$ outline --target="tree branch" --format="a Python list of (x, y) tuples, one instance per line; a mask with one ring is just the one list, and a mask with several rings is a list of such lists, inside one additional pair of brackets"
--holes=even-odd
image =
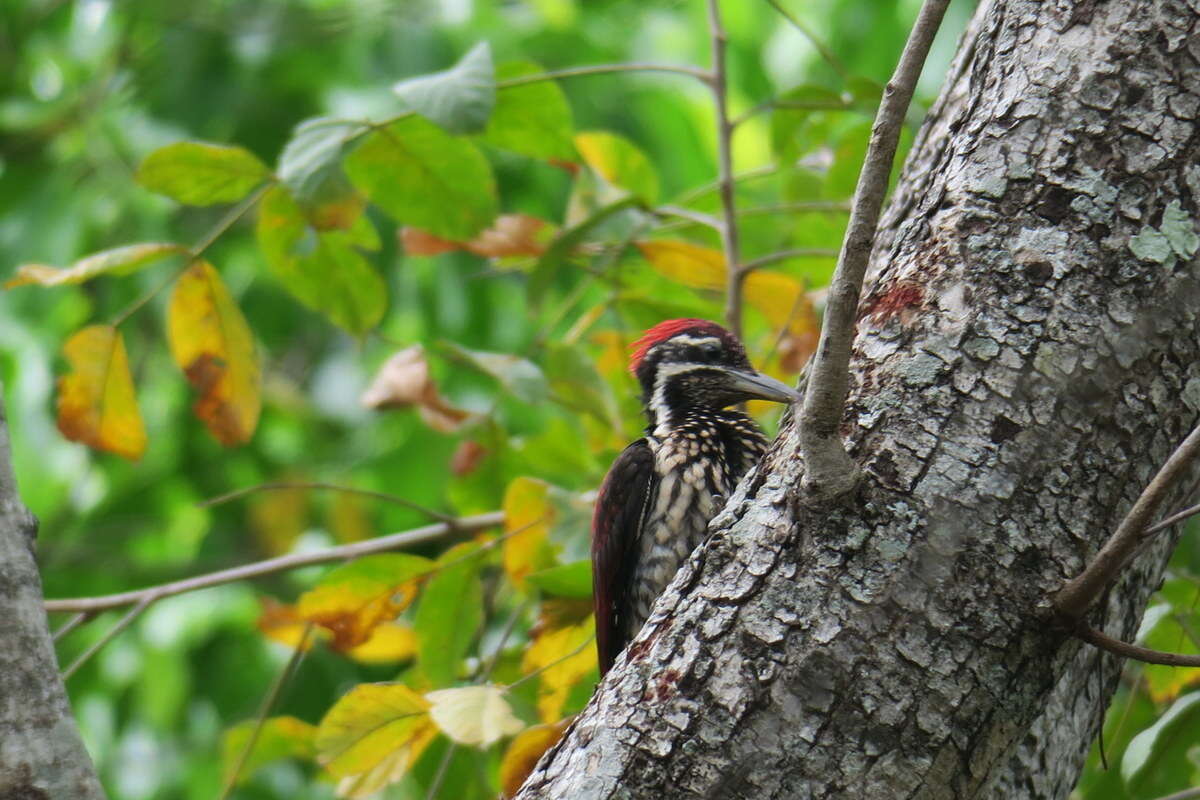
[(1198, 425), (1170, 456), (1135, 502), (1116, 530), (1079, 575), (1065, 584), (1053, 597), (1053, 606), (1062, 621), (1073, 623), (1081, 618), (1096, 599), (1109, 587), (1143, 538), (1151, 519), (1156, 515), (1168, 492), (1182, 474), (1200, 455), (1200, 425)]
[(786, 9), (776, 0), (766, 0), (770, 5), (805, 37), (814, 47), (820, 55), (843, 80), (848, 78), (849, 74), (846, 68), (827, 46), (804, 24), (796, 17)]
[(473, 532), (502, 524), (504, 520), (503, 512), (496, 511), (429, 525), (369, 540), (331, 548), (316, 552), (291, 554), (143, 589), (95, 597), (45, 600), (46, 612), (93, 612), (156, 600), (187, 592), (305, 566), (343, 560), (427, 542), (447, 535)]
[(1147, 663), (1181, 667), (1200, 667), (1200, 655), (1186, 655), (1153, 650), (1121, 641), (1087, 625), (1080, 625), (1073, 631), (1077, 637), (1099, 648), (1127, 658)]
[(197, 507), (208, 507), (225, 503), (255, 493), (263, 491), (292, 490), (327, 490), (366, 497), (394, 504), (417, 511), (433, 519), (452, 524), (456, 519), (451, 515), (431, 509), (398, 496), (376, 491), (322, 482), (290, 481), (282, 482), (270, 482), (239, 489), (203, 500), (197, 503)]
[(950, 0), (925, 0), (879, 107), (852, 206), (851, 216), (831, 286), (820, 338), (800, 418), (800, 453), (805, 466), (804, 486), (811, 496), (835, 496), (850, 490), (857, 482), (859, 469), (846, 452), (839, 434), (848, 382), (848, 367), (859, 299), (904, 119), (927, 55)]
[(740, 272), (743, 279), (756, 269), (778, 262), (795, 258), (832, 258), (837, 256), (837, 251), (824, 248), (797, 248), (773, 252), (744, 263), (741, 267)]
[(712, 79), (710, 85), (714, 100), (718, 153), (718, 187), (723, 211), (723, 224), (719, 230), (726, 264), (726, 296), (725, 319), (730, 330), (735, 336), (741, 337), (742, 291), (731, 150), (733, 127), (727, 110), (727, 82), (725, 58), (727, 35), (722, 25), (718, 0), (708, 0), (708, 13), (712, 58)]

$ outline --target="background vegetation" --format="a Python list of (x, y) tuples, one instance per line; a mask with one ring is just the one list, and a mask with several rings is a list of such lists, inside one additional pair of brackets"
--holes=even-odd
[[(589, 697), (595, 682), (585, 559), (590, 496), (616, 452), (641, 428), (635, 385), (623, 368), (629, 341), (663, 317), (724, 315), (725, 262), (719, 237), (718, 146), (710, 86), (684, 72), (619, 69), (520, 83), (541, 72), (593, 65), (709, 65), (712, 47), (705, 3), (632, 0), (203, 2), (9, 0), (0, 11), (0, 265), (12, 290), (0, 294), (0, 366), (23, 498), (42, 521), (39, 549), (47, 598), (80, 597), (140, 588), (285, 554), (312, 552), (454, 518), (503, 509), (505, 524), (436, 536), (399, 554), (292, 570), (155, 601), (107, 642), (126, 608), (104, 613), (60, 639), (76, 716), (113, 798), (319, 798), (386, 788), (385, 797), (492, 797), (515, 781)], [(834, 0), (790, 5), (791, 21), (765, 1), (724, 4), (741, 263), (759, 267), (746, 280), (744, 337), (756, 365), (792, 381), (809, 351), (881, 82), (889, 75), (919, 4), (913, 0)], [(1133, 665), (1105, 725), (1108, 772), (1095, 754), (1077, 793), (1086, 798), (1153, 797), (1191, 785), (1200, 771), (1199, 671)], [(1188, 534), (1140, 637), (1160, 649), (1198, 653), (1200, 545)], [(913, 131), (937, 91), (972, 3), (953, 5), (911, 115)], [(154, 241), (177, 246), (126, 250), (78, 265), (89, 254)], [(392, 89), (394, 83), (458, 66), (451, 76)], [(117, 337), (126, 352), (137, 410), (121, 376)], [(405, 502), (311, 485), (329, 484), (402, 498)]]

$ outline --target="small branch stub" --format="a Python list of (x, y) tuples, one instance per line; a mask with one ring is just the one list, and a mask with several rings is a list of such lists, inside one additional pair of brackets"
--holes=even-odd
[(859, 479), (860, 470), (846, 453), (839, 431), (847, 392), (850, 351), (854, 335), (857, 307), (903, 122), (925, 60), (950, 0), (925, 0), (893, 76), (887, 86), (878, 111), (853, 202), (849, 224), (831, 286), (820, 338), (799, 422), (800, 453), (804, 463), (803, 487), (810, 499), (825, 500), (851, 491)]

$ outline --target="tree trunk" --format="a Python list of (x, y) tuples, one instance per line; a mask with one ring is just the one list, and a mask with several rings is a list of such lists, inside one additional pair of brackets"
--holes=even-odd
[[(1051, 623), (1046, 599), (1097, 550), (1157, 468), (1197, 420), (1200, 409), (1200, 269), (1195, 221), (1200, 195), (1200, 3), (1171, 0), (996, 0), (982, 3), (939, 100), (923, 126), (885, 220), (860, 312), (845, 433), (866, 476), (858, 492), (835, 507), (808, 507), (801, 495), (796, 431), (787, 425), (772, 451), (714, 523), (715, 533), (684, 568), (564, 741), (544, 759), (521, 792), (521, 798), (1062, 798), (1073, 787), (1116, 683), (1118, 660), (1080, 644)], [(1130, 638), (1159, 580), (1174, 538), (1164, 535), (1131, 565), (1089, 620), (1113, 635)]]
[(33, 553), (36, 520), (21, 503), (10, 461), (10, 448), (2, 396), (0, 391), (0, 800), (99, 800), (105, 797), (81, 740), (65, 694), (47, 624), (40, 581)]

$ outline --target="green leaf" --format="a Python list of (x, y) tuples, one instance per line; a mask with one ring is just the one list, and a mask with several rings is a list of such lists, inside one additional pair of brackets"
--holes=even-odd
[(616, 404), (610, 386), (597, 371), (594, 364), (581, 347), (570, 346), (559, 343), (549, 343), (544, 363), (546, 375), (555, 400), (570, 408), (592, 414), (602, 424), (613, 426), (617, 413)]
[(840, 94), (820, 86), (802, 85), (793, 88), (777, 97), (771, 115), (771, 140), (773, 149), (783, 161), (792, 162), (800, 155), (809, 151), (822, 142), (814, 141), (813, 133), (823, 134), (822, 126), (812, 124), (817, 120), (825, 120), (828, 111), (844, 109), (848, 106)]
[(280, 179), (289, 189), (311, 224), (319, 230), (349, 228), (361, 214), (364, 202), (343, 173), (342, 161), (352, 143), (368, 130), (364, 122), (326, 117), (318, 117), (302, 121), (295, 129), (280, 157), (278, 171)]
[(439, 237), (457, 241), (469, 240), (489, 225), (498, 213), (495, 183), (489, 163), (472, 143), (451, 136), (421, 117), (408, 117), (372, 133), (345, 161), (345, 169), (351, 180), (371, 200), (400, 222), (421, 228)]
[(446, 346), (456, 355), (472, 366), (496, 379), (512, 394), (518, 399), (528, 403), (535, 404), (544, 400), (547, 393), (546, 379), (540, 369), (534, 364), (526, 359), (514, 355), (467, 349), (447, 341)]
[[(571, 109), (563, 93), (555, 81), (547, 80), (499, 89), (496, 106), (483, 134), (483, 140), (497, 147), (537, 158), (548, 160), (573, 161), (578, 157), (572, 142), (573, 119)], [(542, 73), (543, 69), (533, 62), (519, 61), (502, 64), (497, 71), (497, 81)]]
[(354, 334), (362, 334), (374, 327), (382, 319), (387, 303), (386, 283), (356, 248), (378, 248), (378, 235), (364, 216), (356, 220), (349, 231), (319, 231), (310, 224), (295, 201), (285, 189), (277, 186), (265, 195), (259, 210), (258, 240), (272, 272), (294, 296), (306, 305), (326, 315), (332, 322)]
[(403, 105), (450, 132), (457, 134), (478, 132), (486, 126), (496, 101), (495, 73), (490, 46), (487, 42), (480, 42), (473, 48), (454, 66), (447, 70), (398, 82), (393, 87), (393, 91), (400, 99)]
[(432, 686), (444, 686), (453, 682), (483, 620), (483, 590), (479, 572), (481, 559), (471, 555), (479, 549), (477, 544), (470, 542), (454, 546), (439, 558), (436, 567), (437, 571), (424, 587), (416, 613), (414, 626), (418, 639), (418, 665)]
[(155, 151), (141, 163), (136, 175), (137, 181), (150, 190), (167, 196), (183, 204), (199, 206), (236, 202), (244, 197), (256, 186), (270, 176), (270, 171), (255, 155), (241, 147), (190, 141), (172, 143)]
[(1200, 691), (1178, 698), (1156, 723), (1139, 734), (1128, 745), (1121, 762), (1121, 774), (1127, 789), (1133, 798), (1155, 798), (1189, 787), (1192, 765), (1187, 757), (1188, 749), (1200, 745)]
[(559, 234), (539, 259), (531, 274), (527, 287), (530, 303), (535, 306), (539, 305), (559, 268), (573, 251), (581, 244), (592, 231), (617, 213), (640, 205), (639, 198), (628, 196), (601, 208), (574, 226), (562, 229)]
[(590, 560), (583, 559), (566, 564), (553, 567), (529, 574), (527, 578), (528, 582), (550, 595), (562, 597), (583, 599), (592, 597), (592, 570)]
[[(317, 727), (292, 716), (280, 716), (266, 719), (255, 741), (253, 749), (238, 771), (236, 785), (240, 785), (250, 778), (256, 770), (269, 763), (288, 758), (311, 760), (316, 756), (315, 738)], [(222, 744), (222, 761), (225, 780), (229, 780), (242, 758), (256, 725), (255, 719), (235, 725), (224, 733)]]
[(634, 144), (620, 135), (605, 131), (591, 131), (577, 134), (574, 139), (575, 146), (586, 163), (610, 184), (624, 189), (648, 204), (656, 203), (659, 192), (659, 183), (657, 173), (647, 156)]
[(103, 274), (124, 275), (170, 255), (188, 252), (184, 246), (171, 243), (144, 243), (125, 246), (99, 252), (74, 262), (68, 267), (62, 269), (42, 264), (26, 264), (19, 266), (14, 277), (3, 285), (7, 289), (34, 284), (45, 287), (79, 284)]

